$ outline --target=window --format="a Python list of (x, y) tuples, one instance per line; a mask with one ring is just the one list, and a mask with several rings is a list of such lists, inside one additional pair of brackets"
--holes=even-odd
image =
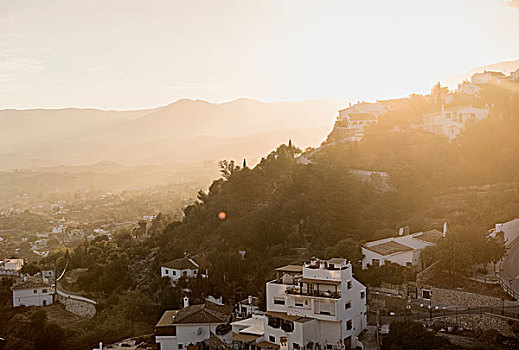
[(351, 307), (351, 301), (347, 301), (345, 304), (345, 309), (350, 309)]
[(269, 337), (269, 341), (275, 343), (275, 337), (271, 335)]
[(173, 277), (174, 276), (176, 275), (176, 271), (174, 269), (172, 272)]
[(295, 301), (295, 306), (298, 307), (303, 307), (304, 305), (302, 301)]
[(36, 294), (37, 292), (37, 290), (33, 290), (33, 293)]
[(49, 291), (47, 289), (43, 289), (42, 292), (42, 293), (46, 293)]
[(335, 304), (330, 302), (322, 301), (315, 301), (315, 308), (314, 312), (315, 314), (328, 315), (335, 315)]
[(412, 262), (406, 262), (406, 266), (408, 267), (412, 267)]
[(295, 350), (299, 350), (300, 349), (300, 345), (297, 343), (293, 343), (293, 349)]
[(352, 281), (347, 281), (347, 288), (350, 289), (352, 288)]
[(178, 349), (183, 349), (183, 344), (178, 344)]
[(364, 297), (365, 299), (365, 291), (361, 291), (360, 295), (362, 300)]
[(380, 262), (379, 259), (372, 259), (372, 264), (374, 267), (378, 267), (380, 266)]
[(274, 304), (279, 305), (285, 305), (285, 300), (281, 298), (274, 298)]
[(334, 347), (330, 344), (327, 344), (326, 347), (327, 350), (332, 350), (333, 348)]
[(352, 320), (348, 320), (346, 324), (346, 330), (351, 330), (352, 328)]

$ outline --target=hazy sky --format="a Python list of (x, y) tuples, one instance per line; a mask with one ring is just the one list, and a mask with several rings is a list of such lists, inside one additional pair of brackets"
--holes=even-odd
[(0, 108), (59, 107), (71, 106), (125, 109), (163, 105), (184, 97), (223, 101), (246, 97), (267, 101), (338, 97), (353, 101), (404, 96), (412, 92), (427, 92), (435, 82), (482, 65), (519, 58), (519, 1), (494, 0), (324, 1), (222, 1), (152, 1), (108, 0), (96, 1), (48, 0), (42, 1), (0, 0)]

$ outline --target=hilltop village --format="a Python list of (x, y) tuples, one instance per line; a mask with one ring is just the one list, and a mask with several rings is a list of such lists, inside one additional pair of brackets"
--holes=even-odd
[[(428, 95), (412, 95), (406, 98), (355, 103), (339, 111), (332, 130), (320, 147), (302, 150), (289, 141), (270, 153), (251, 169), (246, 162), (220, 161), (221, 177), (199, 192), (191, 203), (172, 195), (144, 204), (125, 195), (107, 194), (50, 203), (29, 203), (31, 207), (3, 209), (0, 219), (13, 224), (37, 217), (33, 226), (0, 231), (0, 342), (0, 349), (17, 349), (23, 343), (32, 349), (51, 344), (57, 349), (115, 349), (120, 348), (177, 350), (214, 349), (285, 349), (401, 349), (405, 337), (419, 339), (424, 349), (488, 348), (511, 349), (519, 347), (519, 284), (516, 260), (519, 255), (519, 140), (519, 69), (509, 75), (488, 71), (477, 73), (452, 91), (438, 83)], [(182, 211), (174, 215), (170, 200), (174, 197)], [(170, 216), (159, 212), (169, 202)], [(120, 207), (127, 208), (125, 213), (113, 214)]]

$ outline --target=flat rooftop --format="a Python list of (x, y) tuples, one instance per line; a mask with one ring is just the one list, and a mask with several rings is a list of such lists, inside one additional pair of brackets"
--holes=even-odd
[(390, 241), (382, 243), (371, 246), (366, 246), (365, 248), (379, 254), (384, 256), (389, 255), (400, 252), (408, 251), (412, 250), (412, 248), (394, 241)]

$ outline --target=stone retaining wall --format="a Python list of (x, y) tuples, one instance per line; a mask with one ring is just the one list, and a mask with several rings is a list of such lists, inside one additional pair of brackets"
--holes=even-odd
[[(503, 303), (500, 298), (467, 292), (440, 288), (432, 287), (432, 299), (433, 303), (466, 306), (474, 307), (478, 306), (502, 307)], [(504, 300), (504, 306), (516, 306), (519, 304), (515, 301)]]
[(96, 308), (94, 304), (87, 302), (70, 298), (64, 297), (56, 294), (56, 300), (64, 305), (66, 310), (72, 313), (81, 317), (90, 318), (94, 317), (96, 313)]
[(439, 319), (435, 319), (431, 321), (427, 320), (423, 322), (427, 327), (431, 327), (434, 325), (442, 327), (455, 325), (462, 328), (477, 331), (482, 331), (490, 329), (494, 329), (503, 335), (509, 337), (515, 336), (507, 322), (508, 320), (486, 315), (479, 316), (471, 316), (465, 315), (463, 316), (450, 316)]

